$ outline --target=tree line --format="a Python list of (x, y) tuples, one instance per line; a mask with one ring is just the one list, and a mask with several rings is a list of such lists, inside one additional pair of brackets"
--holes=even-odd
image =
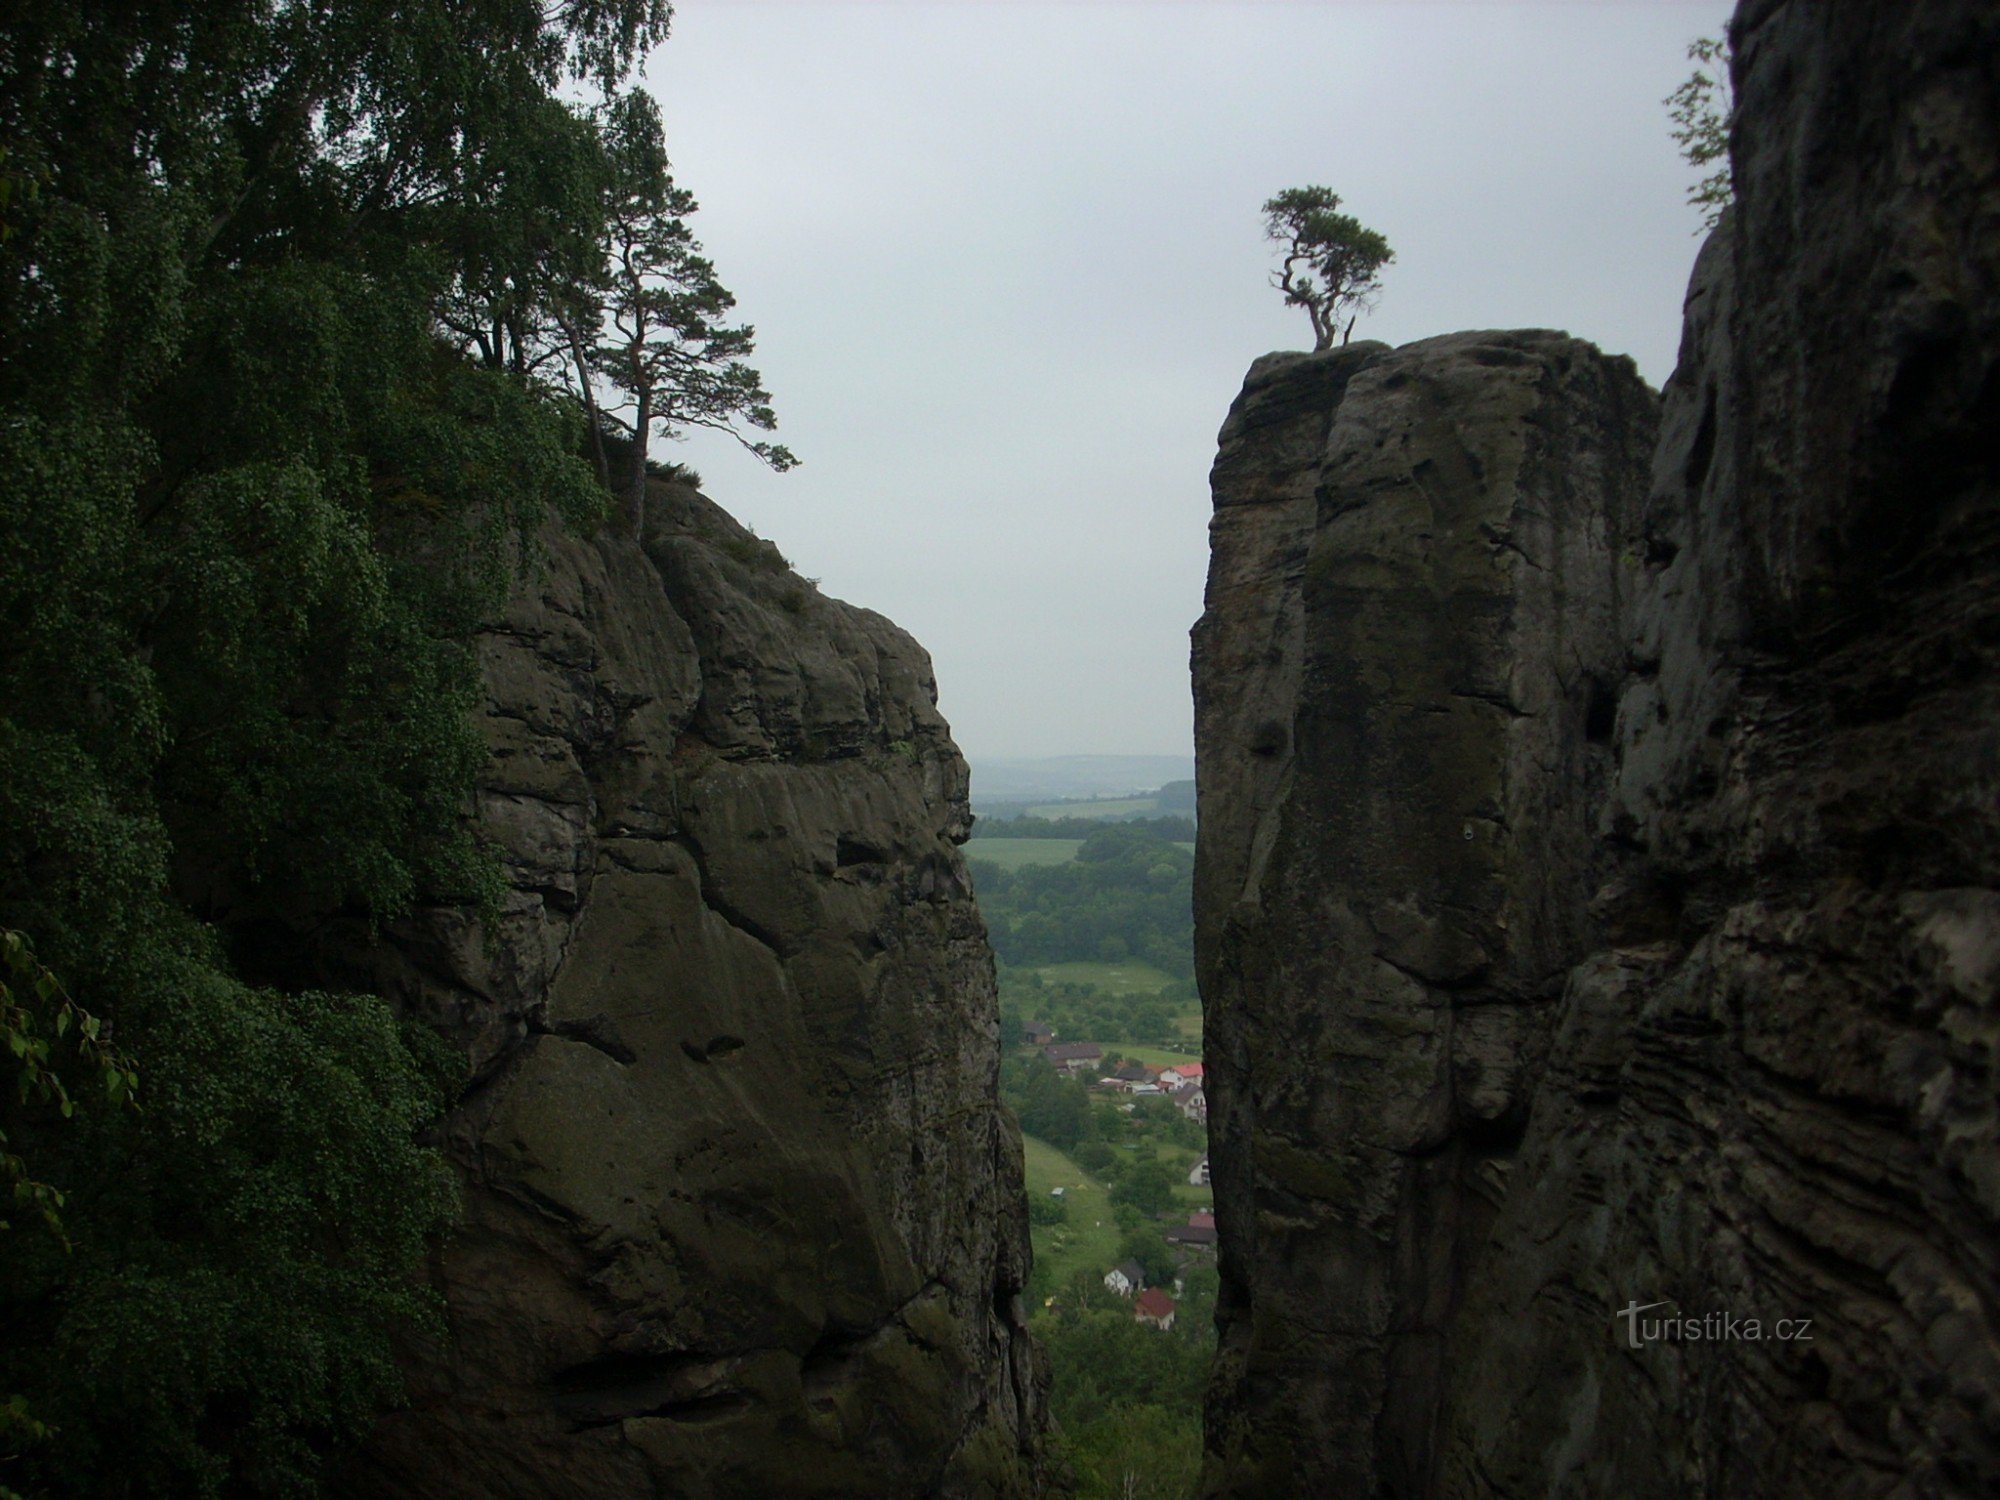
[(1037, 817), (1024, 812), (1017, 816), (1002, 816), (997, 813), (981, 814), (975, 837), (1012, 838), (1084, 839), (1111, 826), (1137, 829), (1172, 842), (1194, 842), (1196, 825), (1191, 817), (1175, 815), (1110, 819), (1068, 816), (1057, 818)]
[(1031, 865), (1012, 872), (976, 858), (971, 862), (978, 896), (996, 954), (1009, 966), (1084, 960), (1113, 962), (1136, 958), (1181, 978), (1192, 977), (1192, 854), (1154, 832), (1127, 824), (1095, 826), (1068, 864)]

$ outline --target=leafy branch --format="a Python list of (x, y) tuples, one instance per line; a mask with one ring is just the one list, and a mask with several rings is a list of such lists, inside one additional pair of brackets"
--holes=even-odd
[[(108, 1025), (81, 1007), (66, 992), (55, 975), (38, 961), (27, 935), (11, 929), (0, 929), (0, 1065), (12, 1071), (11, 1089), (17, 1106), (51, 1111), (65, 1120), (74, 1116), (75, 1099), (53, 1064), (57, 1050), (67, 1043), (83, 1071), (114, 1105), (136, 1106), (137, 1073), (111, 1045)], [(0, 1127), (0, 1187), (13, 1207), (36, 1213), (51, 1232), (61, 1236), (64, 1196), (58, 1188), (31, 1175), (23, 1158), (14, 1152), (4, 1127)], [(0, 1216), (0, 1231), (12, 1228), (11, 1220)]]
[(1705, 174), (1688, 189), (1687, 200), (1703, 213), (1700, 233), (1712, 230), (1733, 198), (1733, 181), (1729, 153), (1729, 137), (1736, 110), (1730, 78), (1731, 53), (1726, 37), (1696, 39), (1687, 49), (1687, 57), (1698, 64), (1695, 72), (1663, 101), (1674, 124), (1673, 136), (1688, 164)]

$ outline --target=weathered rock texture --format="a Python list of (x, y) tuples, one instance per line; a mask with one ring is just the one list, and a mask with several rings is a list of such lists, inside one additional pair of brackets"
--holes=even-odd
[[(1764, 0), (1738, 13), (1737, 207), (1700, 258), (1648, 483), (1630, 478), (1646, 402), (1615, 369), (1544, 335), (1486, 335), (1259, 362), (1222, 436), (1209, 607), (1195, 637), (1202, 816), (1196, 933), (1208, 1018), (1225, 1298), (1206, 1487), (1212, 1494), (1974, 1496), (2000, 1492), (2000, 247), (2000, 14), (1973, 0), (1875, 4)], [(1620, 1308), (1654, 1302), (1700, 1327), (1633, 1347)], [(1468, 368), (1486, 346), (1537, 361), (1540, 406), (1524, 403), (1519, 367)], [(1507, 453), (1540, 448), (1565, 481), (1525, 485)], [(1484, 571), (1468, 530), (1495, 528)]]
[(1502, 1198), (1565, 971), (1582, 942), (1594, 863), (1590, 808), (1611, 770), (1612, 695), (1623, 655), (1615, 624), (1655, 429), (1655, 399), (1629, 364), (1554, 332), (1462, 334), (1388, 351), (1378, 344), (1259, 361), (1221, 436), (1208, 610), (1195, 634), (1201, 844), (1195, 903), (1213, 1085), (1209, 1128), (1223, 1238), (1222, 1344), (1210, 1420), (1218, 1486), (1242, 1494), (1417, 1492), (1430, 1472), (1456, 1289)]
[(476, 1079), (443, 1132), (465, 1182), (465, 1218), (433, 1267), (448, 1306), (449, 1342), (416, 1358), (414, 1405), (384, 1421), (349, 1481), (353, 1494), (422, 1497), (1009, 1495), (1035, 1490), (1041, 1401), (1021, 1300), (1028, 1254), (1017, 1135), (997, 1104), (997, 1033), (991, 957), (956, 846), (968, 833), (967, 772), (938, 713), (926, 654), (884, 618), (823, 597), (761, 542), (691, 490), (656, 489), (644, 540), (550, 538), (544, 572), (482, 641), (492, 753), (479, 808), (512, 877), (502, 923), (485, 934), (465, 911), (432, 911), (372, 951), (373, 980), (464, 1047)]

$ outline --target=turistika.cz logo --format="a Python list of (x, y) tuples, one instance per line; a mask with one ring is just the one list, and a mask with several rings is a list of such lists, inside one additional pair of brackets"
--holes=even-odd
[(1768, 1322), (1756, 1316), (1740, 1316), (1725, 1312), (1711, 1312), (1697, 1316), (1673, 1312), (1645, 1316), (1655, 1310), (1673, 1306), (1668, 1300), (1643, 1304), (1631, 1303), (1613, 1316), (1624, 1321), (1627, 1346), (1635, 1350), (1654, 1342), (1693, 1343), (1697, 1342), (1758, 1341), (1806, 1342), (1812, 1340), (1812, 1318), (1781, 1318)]

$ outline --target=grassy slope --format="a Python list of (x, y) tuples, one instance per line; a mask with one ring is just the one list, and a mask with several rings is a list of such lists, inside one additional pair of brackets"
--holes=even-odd
[(1070, 1216), (1067, 1225), (1034, 1227), (1031, 1232), (1036, 1264), (1050, 1269), (1055, 1287), (1063, 1284), (1077, 1269), (1088, 1268), (1100, 1275), (1116, 1264), (1121, 1236), (1115, 1223), (1107, 1190), (1065, 1154), (1033, 1136), (1024, 1136), (1026, 1184), (1030, 1197), (1045, 1197), (1055, 1185), (1064, 1187)]

